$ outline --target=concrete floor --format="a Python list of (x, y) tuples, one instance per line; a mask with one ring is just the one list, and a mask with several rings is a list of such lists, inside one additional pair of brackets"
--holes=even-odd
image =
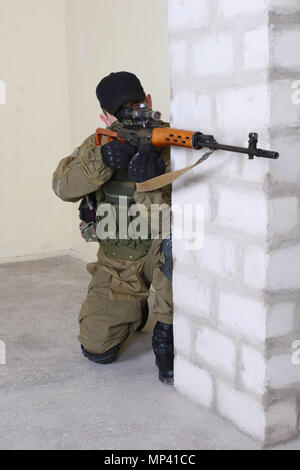
[[(158, 381), (151, 346), (151, 333), (154, 325), (151, 317), (143, 333), (135, 333), (128, 342), (117, 362), (106, 366), (94, 364), (83, 357), (79, 349), (77, 317), (90, 277), (86, 271), (84, 263), (69, 256), (0, 265), (0, 313), (1, 317), (0, 340), (6, 341), (7, 363), (0, 366), (1, 385), (0, 390), (0, 449), (173, 449), (177, 450), (196, 449), (258, 449), (259, 445), (227, 423), (214, 416), (174, 390)], [(300, 448), (297, 444), (290, 444), (285, 448)]]

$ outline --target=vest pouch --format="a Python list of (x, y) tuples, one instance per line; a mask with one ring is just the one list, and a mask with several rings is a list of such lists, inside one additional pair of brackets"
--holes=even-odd
[[(112, 258), (135, 261), (145, 256), (149, 249), (152, 241), (150, 238), (143, 240), (139, 238), (135, 239), (128, 236), (125, 239), (120, 233), (119, 220), (119, 210), (126, 211), (121, 213), (125, 219), (128, 230), (129, 225), (134, 217), (128, 215), (128, 210), (131, 205), (135, 204), (134, 195), (135, 188), (133, 182), (128, 180), (128, 175), (127, 171), (116, 169), (111, 179), (105, 183), (96, 192), (96, 199), (97, 209), (103, 203), (112, 205), (114, 207), (115, 221), (115, 226), (109, 229), (115, 229), (115, 238), (109, 238), (97, 239), (100, 243), (101, 248), (106, 255)], [(102, 216), (96, 215), (96, 229), (102, 229), (105, 234), (106, 227), (100, 224), (107, 224), (106, 215)], [(122, 206), (121, 210), (120, 202)]]

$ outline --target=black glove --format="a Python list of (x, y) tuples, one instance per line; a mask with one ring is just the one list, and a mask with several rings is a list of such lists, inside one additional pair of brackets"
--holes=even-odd
[(129, 163), (132, 157), (136, 151), (135, 147), (128, 144), (122, 143), (115, 139), (110, 142), (106, 144), (101, 147), (101, 153), (104, 164), (109, 167), (115, 169), (119, 169), (123, 170), (127, 169)]
[(152, 144), (146, 144), (134, 155), (130, 162), (128, 166), (128, 172), (129, 178), (133, 181), (140, 183), (165, 173), (165, 164), (163, 158), (159, 156), (159, 153)]

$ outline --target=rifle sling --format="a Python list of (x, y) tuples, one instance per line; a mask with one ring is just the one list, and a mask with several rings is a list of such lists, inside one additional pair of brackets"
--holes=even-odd
[(136, 190), (141, 192), (145, 192), (153, 190), (158, 189), (169, 184), (173, 182), (186, 173), (198, 165), (204, 162), (215, 150), (210, 150), (202, 155), (195, 163), (182, 169), (177, 170), (169, 172), (159, 176), (153, 178), (141, 183), (136, 183)]

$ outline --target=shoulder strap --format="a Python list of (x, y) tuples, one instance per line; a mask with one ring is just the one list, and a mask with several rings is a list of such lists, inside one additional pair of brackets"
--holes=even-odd
[(215, 151), (211, 150), (202, 155), (194, 164), (189, 166), (182, 169), (176, 170), (153, 178), (141, 183), (136, 183), (136, 190), (141, 192), (145, 192), (153, 190), (158, 189), (171, 183), (189, 171), (193, 168), (202, 163)]

